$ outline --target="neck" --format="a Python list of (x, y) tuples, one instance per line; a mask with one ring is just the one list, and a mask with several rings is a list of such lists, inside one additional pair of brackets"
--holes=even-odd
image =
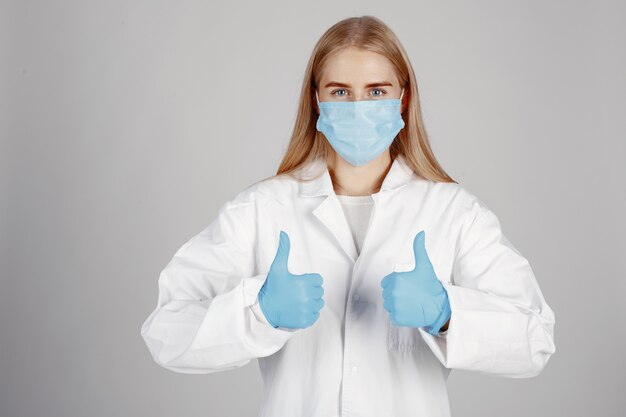
[(368, 196), (379, 191), (384, 179), (392, 164), (392, 161), (388, 150), (365, 165), (358, 167), (353, 166), (341, 158), (340, 156), (336, 155), (333, 162), (329, 164), (329, 172), (332, 180), (335, 193), (339, 195)]

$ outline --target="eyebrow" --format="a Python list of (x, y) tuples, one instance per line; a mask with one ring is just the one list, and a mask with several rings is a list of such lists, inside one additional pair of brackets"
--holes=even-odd
[[(387, 81), (383, 81), (383, 82), (370, 83), (365, 86), (366, 88), (375, 87), (389, 86), (393, 86), (393, 84)], [(342, 83), (334, 81), (327, 83), (324, 87), (324, 88), (333, 87), (343, 87), (348, 88), (351, 86), (348, 84)]]

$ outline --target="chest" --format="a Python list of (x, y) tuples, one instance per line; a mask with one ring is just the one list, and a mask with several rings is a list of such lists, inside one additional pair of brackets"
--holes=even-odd
[(324, 278), (325, 300), (331, 305), (342, 306), (351, 292), (358, 291), (361, 297), (382, 303), (380, 281), (388, 274), (394, 271), (406, 271), (415, 267), (413, 241), (418, 232), (424, 230), (426, 251), (439, 279), (450, 282), (459, 226), (454, 212), (446, 202), (433, 198), (420, 198), (414, 193), (376, 194), (360, 254), (357, 253), (351, 230), (340, 202), (335, 196), (324, 196), (291, 200), (291, 204), (269, 204), (259, 210), (257, 215), (256, 266), (259, 274), (268, 270), (276, 254), (280, 230), (285, 231), (289, 235), (290, 244), (288, 267), (291, 274), (319, 273)]

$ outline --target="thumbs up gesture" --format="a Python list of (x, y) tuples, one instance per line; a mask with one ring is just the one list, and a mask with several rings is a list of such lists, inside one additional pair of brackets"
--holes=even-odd
[(437, 277), (425, 249), (425, 233), (422, 229), (414, 238), (413, 247), (415, 262), (415, 269), (405, 272), (393, 272), (382, 279), (381, 286), (383, 288), (384, 308), (389, 312), (392, 323), (398, 326), (404, 326), (419, 327), (426, 326), (426, 330), (431, 334), (436, 336), (451, 316), (451, 312), (447, 292)]
[(281, 230), (278, 249), (265, 281), (258, 294), (260, 308), (269, 322), (273, 327), (298, 328), (305, 328), (311, 326), (319, 318), (319, 312), (325, 303), (322, 298), (324, 291), (322, 287), (323, 279), (319, 273), (310, 273), (298, 275), (292, 274), (288, 271), (288, 259), (290, 251), (290, 241), (287, 233)]

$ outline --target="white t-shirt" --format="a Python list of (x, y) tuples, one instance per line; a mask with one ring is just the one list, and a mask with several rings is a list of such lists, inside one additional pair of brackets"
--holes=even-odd
[(342, 205), (344, 213), (350, 228), (357, 249), (357, 253), (360, 254), (363, 242), (366, 234), (374, 203), (371, 195), (367, 196), (357, 196), (337, 195), (338, 198)]

